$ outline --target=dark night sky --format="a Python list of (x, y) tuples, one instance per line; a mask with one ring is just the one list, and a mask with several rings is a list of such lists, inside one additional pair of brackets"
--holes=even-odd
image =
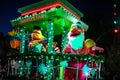
[[(41, 1), (43, 0), (1, 0), (0, 3), (0, 11), (1, 9), (0, 14), (0, 32), (2, 32), (6, 35), (8, 31), (10, 31), (12, 28), (12, 24), (11, 26), (10, 20), (17, 18), (17, 17), (21, 15), (17, 12), (17, 9), (27, 5)], [(89, 14), (96, 13), (97, 15), (101, 15), (105, 16), (110, 23), (112, 23), (112, 16), (113, 10), (112, 12), (113, 5), (111, 0), (68, 0), (69, 2), (84, 14), (84, 16), (89, 16)], [(89, 20), (90, 19), (87, 20), (90, 24)]]

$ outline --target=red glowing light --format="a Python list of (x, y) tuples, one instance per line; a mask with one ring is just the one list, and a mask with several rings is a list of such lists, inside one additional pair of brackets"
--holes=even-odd
[(116, 14), (118, 13), (114, 12), (114, 16), (118, 15)]
[(117, 33), (118, 31), (118, 29), (114, 29), (114, 32)]

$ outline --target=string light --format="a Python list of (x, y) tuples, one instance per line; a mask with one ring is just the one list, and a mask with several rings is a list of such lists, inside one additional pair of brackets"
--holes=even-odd
[(117, 33), (118, 31), (118, 29), (114, 29), (114, 32)]
[(21, 40), (20, 38), (21, 43), (20, 48), (20, 53), (24, 53), (25, 47), (25, 30), (23, 29), (20, 30), (21, 36)]
[(120, 14), (119, 10), (120, 6), (119, 7), (120, 3), (118, 0), (114, 0), (114, 2), (113, 6), (114, 10), (113, 15), (114, 19), (113, 23), (115, 27), (119, 27), (120, 25), (120, 21), (119, 16), (120, 18), (119, 14)]
[(114, 18), (114, 23), (113, 21), (114, 25), (115, 27), (117, 24), (117, 20), (116, 19), (117, 13), (116, 8), (117, 10), (117, 6), (116, 2), (117, 4), (116, 0), (114, 0), (114, 5), (113, 3), (114, 10), (113, 14)]
[(62, 50), (63, 50), (66, 45), (68, 41), (67, 32), (68, 34), (68, 28), (64, 28), (64, 30), (62, 36), (62, 46), (61, 44)]
[(48, 22), (48, 32), (49, 30), (48, 35), (48, 53), (52, 53), (53, 51), (53, 45), (52, 47), (53, 43), (53, 33), (54, 35), (53, 28), (53, 23), (50, 19)]
[(120, 21), (119, 16), (120, 18), (119, 13), (120, 15), (119, 11), (120, 5), (119, 7), (120, 4), (118, 0), (114, 0), (114, 5), (113, 3), (114, 11), (113, 13), (114, 19), (113, 23), (115, 28), (114, 28), (113, 32), (116, 33), (120, 32), (119, 31), (120, 26), (119, 28), (120, 25)]

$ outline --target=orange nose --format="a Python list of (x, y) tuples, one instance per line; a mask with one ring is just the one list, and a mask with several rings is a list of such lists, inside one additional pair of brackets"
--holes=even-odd
[(77, 31), (77, 28), (76, 27), (72, 27), (71, 30), (72, 34), (73, 33)]

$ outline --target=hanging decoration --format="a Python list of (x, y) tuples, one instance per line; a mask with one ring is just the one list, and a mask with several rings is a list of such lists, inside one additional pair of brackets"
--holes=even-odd
[(89, 70), (90, 72), (90, 69), (87, 65), (86, 63), (82, 69), (83, 72), (85, 76), (89, 76), (90, 74)]
[(44, 65), (43, 63), (39, 65), (39, 70), (40, 74), (45, 75), (47, 71), (47, 66), (46, 68), (45, 63)]
[(25, 62), (28, 67), (30, 67), (32, 65), (32, 61), (30, 60), (28, 60)]
[(61, 61), (60, 64), (61, 67), (67, 67), (68, 65), (67, 61), (65, 60), (66, 61)]
[(20, 43), (21, 43), (19, 39), (15, 39), (11, 41), (10, 42), (11, 49), (12, 48), (19, 50), (20, 48)]
[(93, 47), (95, 43), (94, 42), (92, 39), (86, 39), (85, 41), (86, 45), (88, 48)]
[(8, 35), (13, 37), (16, 36), (16, 31), (13, 29), (12, 31), (8, 32)]
[(92, 68), (90, 72), (91, 72), (92, 76), (95, 76), (96, 72), (95, 68)]

